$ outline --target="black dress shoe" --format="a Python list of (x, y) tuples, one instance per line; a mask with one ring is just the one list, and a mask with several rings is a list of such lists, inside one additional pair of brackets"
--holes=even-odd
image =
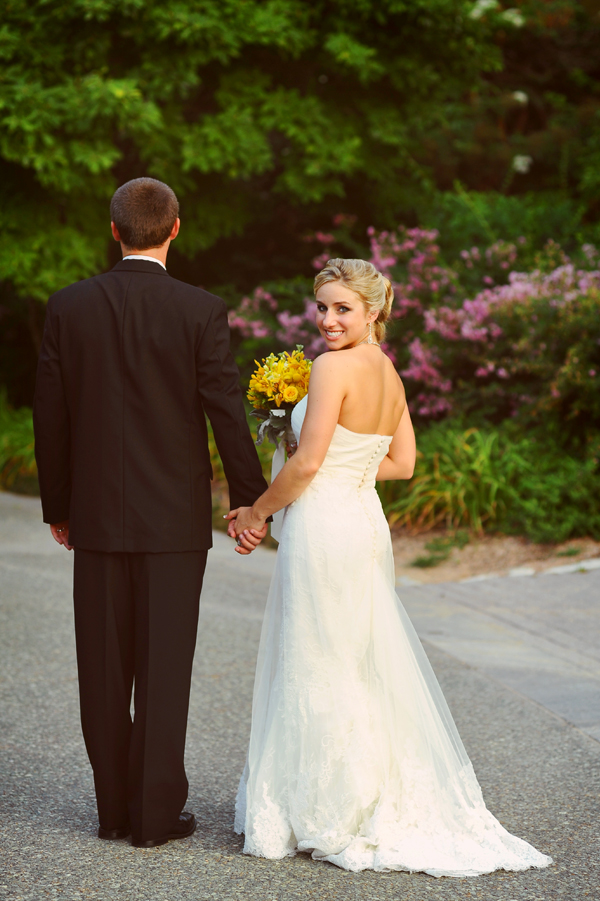
[(118, 840), (127, 838), (131, 833), (131, 828), (128, 826), (119, 829), (107, 830), (100, 826), (98, 827), (98, 838), (106, 840)]
[(180, 815), (177, 823), (168, 834), (157, 839), (139, 840), (132, 838), (131, 844), (135, 847), (140, 848), (153, 848), (164, 844), (171, 840), (176, 840), (185, 838), (193, 834), (196, 828), (196, 821), (195, 816), (191, 813), (184, 811)]

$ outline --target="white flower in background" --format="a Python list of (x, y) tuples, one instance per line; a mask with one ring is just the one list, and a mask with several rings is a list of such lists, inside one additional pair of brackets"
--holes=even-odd
[(533, 161), (533, 157), (526, 155), (514, 155), (512, 162), (512, 167), (514, 171), (521, 174), (525, 174), (529, 172), (531, 166)]
[(473, 7), (469, 13), (469, 17), (473, 19), (479, 19), (487, 12), (498, 7), (498, 3), (497, 0), (477, 0)]
[(514, 91), (512, 94), (512, 98), (517, 104), (524, 105), (528, 103), (528, 95), (523, 91)]
[(501, 18), (507, 23), (515, 27), (522, 27), (525, 23), (525, 19), (519, 9), (515, 8), (510, 8), (501, 13)]

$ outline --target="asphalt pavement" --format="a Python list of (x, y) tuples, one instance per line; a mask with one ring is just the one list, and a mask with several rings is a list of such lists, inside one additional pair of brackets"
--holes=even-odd
[(190, 793), (187, 809), (195, 812), (200, 825), (193, 838), (149, 850), (133, 849), (128, 842), (102, 842), (96, 838), (97, 822), (91, 774), (80, 732), (72, 612), (72, 555), (55, 545), (40, 519), (39, 500), (0, 493), (0, 899), (101, 899), (105, 901), (306, 901), (362, 901), (480, 899), (484, 901), (600, 901), (600, 640), (600, 571), (398, 588), (429, 654), (483, 788), (488, 806), (506, 827), (555, 859), (548, 869), (515, 874), (500, 872), (472, 879), (436, 879), (420, 874), (351, 874), (303, 856), (272, 862), (242, 855), (242, 840), (232, 831), (234, 796), (246, 753), (256, 652), (274, 552), (260, 549), (248, 558), (239, 557), (226, 537), (217, 533), (207, 569), (193, 682), (187, 752)]

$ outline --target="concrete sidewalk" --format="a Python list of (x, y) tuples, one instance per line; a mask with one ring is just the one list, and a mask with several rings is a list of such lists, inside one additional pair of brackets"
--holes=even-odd
[(398, 587), (398, 592), (422, 640), (427, 642), (543, 706), (600, 742), (600, 570), (583, 570), (575, 573), (547, 574), (534, 577), (501, 578), (423, 586)]
[(91, 776), (79, 728), (71, 594), (72, 556), (52, 543), (47, 527), (40, 524), (39, 501), (0, 493), (0, 899), (122, 899), (126, 901), (196, 901), (246, 899), (288, 901), (468, 899), (530, 901), (600, 899), (599, 813), (600, 763), (598, 692), (599, 572), (402, 588), (398, 589), (423, 639), (481, 782), (488, 806), (506, 827), (555, 857), (554, 867), (517, 874), (498, 873), (470, 880), (436, 879), (412, 874), (350, 874), (301, 856), (277, 862), (243, 857), (240, 839), (232, 833), (233, 802), (248, 740), (252, 683), (261, 620), (274, 554), (260, 549), (248, 559), (237, 556), (225, 536), (217, 534), (206, 577), (192, 696), (187, 754), (190, 795), (187, 807), (197, 814), (200, 826), (194, 837), (149, 851), (134, 850), (127, 842), (99, 842)]

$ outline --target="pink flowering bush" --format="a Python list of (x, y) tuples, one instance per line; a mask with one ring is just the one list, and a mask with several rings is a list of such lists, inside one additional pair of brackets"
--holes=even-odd
[(292, 348), (297, 344), (303, 344), (307, 357), (314, 358), (325, 350), (325, 345), (314, 324), (314, 302), (309, 297), (311, 281), (302, 278), (291, 281), (275, 282), (257, 288), (250, 294), (244, 297), (229, 313), (229, 322), (232, 332), (233, 348), (245, 383), (254, 368), (254, 361), (271, 353)]
[[(437, 352), (440, 372), (450, 376), (453, 385), (437, 391), (450, 404), (449, 411), (467, 417), (472, 416), (496, 423), (511, 417), (530, 425), (553, 422), (553, 429), (560, 428), (571, 437), (583, 436), (600, 428), (600, 272), (598, 256), (589, 246), (585, 258), (586, 268), (574, 264), (554, 245), (550, 245), (536, 260), (537, 267), (527, 272), (511, 271), (506, 283), (485, 287), (474, 296), (431, 308), (424, 314), (425, 338), (431, 353)], [(430, 384), (433, 376), (428, 371), (427, 379)]]
[[(415, 477), (410, 483), (386, 483), (381, 492), (387, 514), (412, 529), (428, 529), (440, 523), (523, 533), (538, 541), (563, 540), (570, 536), (600, 533), (600, 252), (587, 243), (571, 259), (552, 241), (536, 255), (525, 239), (465, 249), (451, 262), (444, 261), (435, 229), (403, 228), (392, 231), (368, 230), (366, 247), (354, 240), (352, 217), (338, 216), (331, 231), (314, 233), (306, 239), (315, 245), (314, 270), (319, 269), (333, 256), (369, 258), (394, 284), (395, 300), (385, 349), (405, 382), (410, 409), (418, 425), (420, 454)], [(231, 310), (230, 321), (244, 378), (251, 370), (254, 358), (301, 343), (312, 358), (326, 349), (314, 325), (315, 306), (310, 278), (259, 287)]]
[[(411, 409), (418, 421), (462, 418), (467, 423), (498, 423), (506, 419), (528, 424), (544, 423), (576, 440), (600, 428), (600, 254), (594, 246), (584, 244), (575, 260), (568, 258), (557, 244), (550, 242), (535, 256), (525, 238), (465, 249), (450, 264), (443, 259), (435, 229), (401, 227), (394, 231), (367, 230), (368, 247), (358, 245), (352, 236), (353, 217), (337, 216), (330, 232), (317, 232), (307, 238), (317, 248), (313, 262), (316, 272), (333, 256), (360, 256), (369, 260), (393, 282), (395, 297), (389, 338), (384, 346), (405, 381)], [(246, 369), (257, 354), (303, 344), (308, 355), (314, 357), (326, 349), (314, 325), (314, 301), (310, 278), (258, 288), (230, 312), (230, 324), (239, 337), (239, 360)]]

